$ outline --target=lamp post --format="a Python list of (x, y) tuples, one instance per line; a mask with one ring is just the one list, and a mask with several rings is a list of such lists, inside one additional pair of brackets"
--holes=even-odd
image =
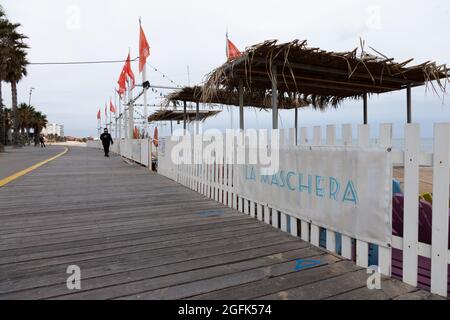
[(32, 94), (35, 89), (36, 88), (32, 87), (30, 89), (29, 98), (29, 102), (28, 106), (31, 107), (31, 102)]

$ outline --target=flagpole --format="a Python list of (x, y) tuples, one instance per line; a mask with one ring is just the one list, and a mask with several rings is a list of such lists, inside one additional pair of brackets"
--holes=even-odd
[[(232, 107), (230, 107), (230, 122), (231, 130), (234, 130), (234, 108)], [(226, 37), (226, 56), (228, 61), (229, 53), (229, 49), (228, 42), (229, 38), (228, 33), (228, 28), (227, 26)]]
[[(144, 134), (145, 138), (148, 138), (149, 136), (148, 123), (148, 101), (147, 90), (148, 89), (144, 88), (144, 98), (143, 96), (144, 102)], [(147, 80), (147, 65), (146, 63), (143, 67), (142, 75), (142, 79), (143, 85)], [(139, 20), (140, 32), (142, 27), (141, 17), (139, 17)]]
[[(132, 90), (135, 89), (131, 87), (131, 80), (129, 76), (128, 77), (128, 83), (129, 95), (128, 100), (129, 116), (128, 121), (129, 119), (129, 129), (130, 139), (134, 139), (134, 106), (132, 103), (133, 98), (133, 94)], [(131, 51), (129, 48), (129, 56), (131, 55)], [(128, 65), (128, 60), (127, 63)]]
[[(125, 139), (129, 139), (128, 121), (128, 111), (127, 107), (128, 93), (128, 89), (126, 89), (124, 95), (124, 108), (123, 112), (124, 122), (124, 137)], [(128, 81), (127, 82), (128, 84)]]
[(128, 107), (129, 113), (128, 117), (129, 123), (129, 129), (130, 139), (134, 139), (134, 107), (132, 103), (133, 96), (130, 81), (129, 82), (129, 88)]
[(118, 130), (119, 140), (122, 140), (122, 127), (123, 123), (122, 119), (123, 115), (122, 110), (122, 99), (119, 93), (119, 125)]
[[(149, 135), (148, 130), (148, 101), (147, 90), (148, 89), (144, 88), (144, 98), (143, 96), (144, 102), (144, 133), (146, 139)], [(145, 64), (143, 68), (142, 77), (143, 82), (144, 84), (147, 80), (147, 68)]]
[(114, 91), (115, 101), (114, 105), (115, 109), (115, 138), (117, 141), (118, 137), (118, 122), (117, 105), (117, 93), (118, 92)]

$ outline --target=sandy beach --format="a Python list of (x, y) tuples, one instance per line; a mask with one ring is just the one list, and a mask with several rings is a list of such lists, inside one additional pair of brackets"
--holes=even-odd
[[(433, 191), (433, 171), (431, 167), (421, 167), (420, 170), (420, 182), (419, 189), (420, 194), (427, 193), (432, 193)], [(400, 181), (402, 187), (404, 190), (404, 168), (403, 168), (397, 167), (399, 168), (394, 168), (394, 178)]]

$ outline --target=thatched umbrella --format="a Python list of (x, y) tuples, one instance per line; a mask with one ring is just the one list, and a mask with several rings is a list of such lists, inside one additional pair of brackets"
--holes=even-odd
[(378, 94), (406, 89), (408, 98), (408, 122), (411, 122), (411, 88), (424, 85), (430, 83), (435, 92), (445, 92), (450, 73), (445, 65), (438, 65), (434, 62), (428, 62), (414, 66), (407, 66), (412, 60), (399, 63), (371, 48), (374, 53), (370, 54), (365, 51), (362, 41), (360, 54), (357, 49), (347, 52), (329, 52), (314, 48), (307, 47), (307, 42), (297, 40), (287, 43), (280, 44), (274, 39), (248, 48), (241, 57), (226, 63), (212, 72), (208, 77), (202, 89), (201, 101), (208, 102), (214, 102), (218, 95), (239, 93), (242, 98), (243, 92), (249, 92), (260, 97), (271, 99), (273, 112), (273, 128), (278, 129), (278, 113), (280, 97), (287, 97), (310, 104), (315, 108), (324, 109), (329, 106), (336, 107), (343, 101), (347, 99), (364, 99), (364, 122), (367, 123), (367, 104), (368, 96), (372, 94)]

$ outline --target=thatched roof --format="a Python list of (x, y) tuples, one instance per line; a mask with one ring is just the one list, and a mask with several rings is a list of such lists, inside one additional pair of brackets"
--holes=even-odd
[[(217, 90), (214, 95), (209, 100), (205, 100), (202, 98), (204, 94), (203, 87), (198, 86), (196, 87), (185, 87), (169, 95), (166, 100), (167, 107), (172, 102), (185, 102), (204, 103), (218, 105), (239, 106), (239, 95), (237, 90), (231, 91), (231, 92), (224, 90)], [(244, 106), (249, 107), (254, 107), (262, 109), (268, 109), (272, 108), (272, 103), (271, 98), (258, 92), (249, 92), (248, 90), (244, 92)], [(279, 98), (279, 109), (287, 109), (302, 108), (310, 106), (310, 102), (306, 102), (298, 99), (281, 96)]]
[(317, 48), (309, 48), (306, 41), (296, 40), (290, 43), (278, 44), (276, 40), (271, 40), (248, 48), (241, 57), (226, 63), (215, 70), (209, 75), (202, 91), (201, 101), (214, 101), (224, 92), (235, 93), (238, 87), (240, 79), (244, 82), (244, 86), (254, 94), (270, 98), (272, 89), (273, 69), (276, 68), (279, 94), (282, 97), (289, 97), (310, 103), (317, 108), (323, 108), (329, 105), (336, 106), (345, 99), (351, 98), (358, 99), (367, 94), (379, 94), (427, 84), (436, 79), (437, 83), (431, 83), (434, 92), (445, 91), (450, 73), (445, 65), (438, 65), (434, 62), (428, 62), (414, 66), (407, 66), (412, 60), (399, 63), (371, 48), (374, 53), (370, 54), (365, 51), (363, 42), (361, 52), (355, 50), (341, 53), (324, 51)]
[[(184, 110), (175, 110), (163, 109), (156, 112), (148, 118), (149, 123), (155, 122), (172, 121), (184, 121)], [(200, 110), (199, 113), (199, 121), (204, 121), (209, 118), (217, 115), (222, 111)], [(192, 122), (196, 121), (196, 110), (186, 110), (186, 118), (187, 122)]]

